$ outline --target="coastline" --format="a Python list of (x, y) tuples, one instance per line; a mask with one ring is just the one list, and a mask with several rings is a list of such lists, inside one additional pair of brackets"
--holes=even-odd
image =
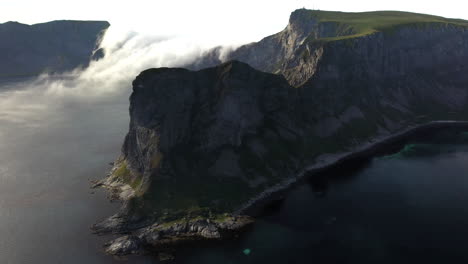
[(328, 170), (346, 163), (370, 158), (382, 152), (395, 144), (402, 143), (406, 140), (419, 135), (425, 132), (431, 132), (438, 129), (456, 128), (454, 129), (468, 128), (468, 121), (446, 120), (442, 121), (433, 121), (426, 123), (412, 126), (402, 131), (389, 135), (376, 138), (364, 145), (359, 146), (357, 149), (347, 152), (337, 153), (332, 155), (328, 155), (316, 163), (306, 167), (294, 176), (289, 177), (284, 181), (275, 185), (259, 194), (250, 200), (233, 213), (233, 215), (249, 215), (254, 217), (260, 214), (263, 208), (273, 201), (278, 200), (291, 189), (300, 184), (305, 180), (323, 171)]
[(318, 156), (318, 162), (304, 168), (296, 174), (260, 193), (244, 204), (237, 210), (220, 219), (198, 217), (194, 219), (183, 218), (175, 221), (155, 223), (146, 222), (142, 225), (134, 226), (126, 221), (127, 202), (134, 194), (128, 191), (129, 187), (126, 183), (112, 181), (112, 174), (116, 167), (117, 161), (107, 177), (95, 183), (93, 187), (102, 187), (108, 189), (110, 199), (121, 201), (123, 205), (120, 211), (102, 222), (95, 224), (92, 228), (96, 234), (106, 234), (110, 233), (123, 235), (104, 245), (107, 254), (120, 256), (134, 254), (154, 254), (172, 259), (173, 249), (181, 245), (197, 241), (222, 240), (241, 232), (254, 222), (256, 217), (260, 216), (264, 208), (272, 202), (279, 200), (293, 188), (301, 184), (305, 180), (319, 173), (347, 163), (371, 158), (384, 152), (397, 144), (402, 144), (406, 141), (423, 133), (430, 132), (440, 129), (468, 129), (468, 121), (448, 121), (434, 121), (412, 126), (400, 132), (375, 138), (367, 143), (358, 147), (354, 150), (330, 155)]

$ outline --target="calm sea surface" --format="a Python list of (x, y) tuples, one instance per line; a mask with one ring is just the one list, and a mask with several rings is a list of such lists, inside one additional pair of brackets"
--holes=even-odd
[[(128, 93), (109, 100), (91, 99), (71, 100), (69, 96), (49, 96), (42, 91), (35, 91), (35, 87), (27, 87), (28, 83), (16, 84), (9, 83), (5, 89), (0, 89), (0, 263), (16, 264), (31, 263), (63, 264), (74, 263), (123, 263), (103, 254), (101, 245), (110, 237), (101, 237), (91, 234), (89, 226), (116, 212), (118, 204), (111, 204), (106, 198), (106, 194), (100, 190), (91, 190), (89, 180), (102, 178), (109, 169), (109, 162), (113, 161), (119, 153), (121, 144), (128, 127)], [(152, 263), (148, 258), (132, 259), (132, 263)]]
[(284, 200), (265, 212), (264, 216), (253, 227), (251, 231), (243, 235), (237, 240), (179, 252), (178, 263), (326, 263), (467, 263), (468, 256), (468, 133), (444, 133), (406, 144), (398, 153), (375, 158), (366, 162), (351, 164), (317, 176), (312, 180), (292, 191)]
[[(250, 231), (241, 235), (239, 239), (180, 250), (177, 254), (177, 263), (372, 263), (462, 263), (468, 260), (468, 134), (458, 133), (426, 138), (417, 142), (410, 142), (398, 153), (375, 158), (369, 161), (342, 167), (319, 176), (292, 191), (285, 200), (266, 211)], [(90, 190), (88, 179), (100, 179), (109, 168), (108, 163), (116, 158), (128, 126), (128, 93), (112, 99), (96, 101), (80, 101), (52, 99), (48, 101), (41, 97), (36, 101), (35, 93), (17, 94), (10, 88), (0, 92), (0, 263), (157, 263), (152, 257), (140, 257), (120, 260), (104, 255), (100, 245), (110, 237), (99, 237), (91, 234), (89, 228), (95, 222), (115, 212), (119, 204), (108, 203), (103, 192)]]

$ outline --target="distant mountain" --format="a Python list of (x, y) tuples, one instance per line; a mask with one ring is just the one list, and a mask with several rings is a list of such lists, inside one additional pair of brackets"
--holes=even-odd
[[(115, 196), (125, 200), (124, 207), (119, 213), (96, 226), (98, 232), (121, 232), (134, 234), (112, 242), (107, 249), (111, 254), (126, 254), (150, 247), (160, 250), (166, 246), (197, 239), (218, 239), (249, 222), (236, 214), (294, 181), (300, 173), (314, 166), (325, 166), (374, 143), (420, 125), (442, 120), (468, 120), (468, 22), (412, 13), (393, 12), (343, 13), (300, 9), (293, 12), (286, 30), (255, 43), (243, 46), (229, 54), (226, 59), (240, 59), (198, 71), (165, 68), (144, 70), (133, 82), (133, 92), (130, 98), (130, 128), (122, 148), (122, 153), (110, 175), (102, 184), (113, 190)], [(219, 63), (219, 50), (213, 50), (191, 67), (198, 68)]]
[(103, 51), (98, 49), (103, 36), (110, 24), (104, 21), (52, 21), (52, 22), (30, 25), (23, 24), (16, 22), (9, 22), (0, 24), (0, 78), (16, 77), (37, 75), (44, 72), (64, 72), (81, 66), (86, 67), (92, 59), (97, 59), (103, 56)]
[[(258, 70), (281, 74), (294, 86), (298, 86), (306, 82), (315, 72), (324, 53), (331, 53), (331, 47), (344, 43), (353, 43), (358, 39), (382, 37), (388, 38), (394, 34), (404, 31), (428, 35), (433, 34), (439, 34), (440, 41), (447, 41), (454, 35), (457, 30), (462, 32), (468, 28), (468, 21), (456, 19), (450, 19), (431, 15), (393, 11), (382, 11), (355, 13), (298, 9), (291, 14), (287, 27), (281, 32), (265, 38), (258, 42), (245, 45), (223, 56), (223, 60), (220, 59), (221, 48), (216, 48), (206, 53), (204, 57), (187, 67), (191, 69), (200, 69), (217, 65), (225, 61), (238, 60), (247, 63)], [(422, 41), (415, 42), (415, 38), (408, 39), (414, 42), (405, 46), (423, 45)]]

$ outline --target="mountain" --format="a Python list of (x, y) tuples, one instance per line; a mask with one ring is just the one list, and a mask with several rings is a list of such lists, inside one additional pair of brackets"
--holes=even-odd
[(92, 59), (98, 59), (103, 56), (103, 51), (98, 49), (103, 36), (110, 24), (104, 21), (52, 21), (52, 22), (30, 25), (23, 24), (16, 22), (9, 22), (0, 24), (0, 78), (24, 76), (33, 76), (45, 72), (61, 72), (68, 71), (80, 66), (86, 67)]
[[(381, 36), (387, 39), (394, 33), (401, 32), (404, 28), (408, 31), (412, 30), (423, 34), (431, 29), (438, 31), (444, 30), (446, 35), (454, 33), (457, 29), (462, 30), (468, 28), (468, 21), (455, 19), (449, 19), (430, 15), (391, 11), (384, 11), (357, 13), (352, 13), (299, 9), (292, 13), (287, 27), (281, 32), (265, 38), (258, 42), (242, 46), (226, 55), (221, 56), (221, 48), (216, 48), (206, 54), (202, 59), (187, 67), (194, 70), (208, 67), (212, 67), (225, 61), (236, 60), (245, 62), (259, 70), (283, 75), (293, 86), (299, 86), (313, 76), (324, 52), (337, 43), (353, 43), (357, 39)], [(422, 43), (413, 43), (413, 46)], [(410, 46), (409, 42), (406, 46)]]
[[(95, 226), (96, 232), (132, 233), (109, 244), (107, 251), (113, 254), (127, 254), (148, 247), (159, 248), (193, 239), (216, 239), (252, 221), (240, 215), (258, 201), (293, 182), (311, 168), (330, 165), (344, 157), (412, 128), (442, 120), (468, 120), (468, 22), (425, 15), (397, 12), (343, 13), (300, 9), (292, 13), (289, 24), (284, 31), (234, 51), (227, 57), (244, 61), (230, 61), (210, 68), (194, 71), (177, 68), (150, 69), (141, 73), (133, 82), (133, 92), (130, 98), (130, 128), (123, 145), (122, 152), (109, 177), (99, 183), (112, 190), (114, 196), (124, 200), (124, 206), (118, 214)], [(215, 49), (191, 68), (216, 62)]]

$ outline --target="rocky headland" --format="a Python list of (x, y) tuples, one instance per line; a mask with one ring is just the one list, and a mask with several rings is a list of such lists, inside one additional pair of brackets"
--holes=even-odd
[(162, 68), (143, 71), (133, 82), (133, 92), (130, 98), (130, 126), (121, 153), (108, 177), (95, 185), (109, 188), (113, 197), (123, 201), (123, 206), (117, 214), (93, 227), (96, 233), (115, 233), (124, 235), (105, 246), (108, 253), (119, 255), (152, 251), (163, 252), (169, 247), (195, 240), (221, 239), (253, 222), (246, 214), (274, 194), (282, 191), (309, 172), (357, 157), (372, 155), (379, 148), (412, 134), (431, 129), (466, 125), (468, 110), (468, 22), (425, 15), (399, 12), (342, 13), (300, 9), (293, 12), (286, 30), (257, 42), (243, 46), (227, 55), (228, 62), (221, 63), (216, 48), (195, 64), (186, 66), (192, 70), (177, 68)]

